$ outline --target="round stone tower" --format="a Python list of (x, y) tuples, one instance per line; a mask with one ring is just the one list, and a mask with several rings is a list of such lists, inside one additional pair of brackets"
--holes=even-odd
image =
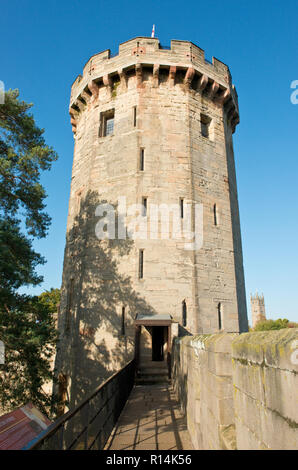
[[(118, 55), (112, 56), (108, 50), (92, 56), (71, 88), (70, 113), (75, 142), (59, 324), (61, 338), (57, 355), (56, 368), (76, 400), (80, 397), (80, 390), (90, 388), (127, 362), (133, 355), (136, 334), (143, 325), (154, 340), (155, 358), (159, 354), (157, 346), (165, 340), (170, 351), (171, 327), (173, 323), (190, 333), (239, 332), (248, 329), (236, 180), (232, 136), (239, 121), (238, 100), (228, 67), (215, 58), (210, 62), (205, 59), (204, 51), (190, 42), (172, 40), (170, 48), (163, 48), (157, 38), (138, 37), (120, 45)], [(164, 333), (157, 332), (157, 326), (165, 328)]]

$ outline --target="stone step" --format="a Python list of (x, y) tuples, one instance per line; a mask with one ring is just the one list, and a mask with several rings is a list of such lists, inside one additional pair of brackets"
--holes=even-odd
[(142, 385), (146, 385), (160, 383), (169, 383), (168, 370), (168, 369), (164, 367), (160, 368), (156, 368), (148, 367), (149, 368), (138, 369), (137, 375), (136, 378), (136, 384)]
[(143, 376), (135, 378), (135, 384), (138, 385), (145, 385), (164, 384), (168, 384), (170, 383), (170, 379), (166, 376), (162, 375), (164, 376), (149, 376), (143, 377)]
[(142, 375), (168, 375), (168, 369), (167, 367), (161, 368), (155, 368), (152, 367), (148, 368), (140, 368), (138, 369), (138, 373)]
[(167, 363), (164, 361), (142, 361), (139, 365), (139, 369), (146, 368), (146, 369), (149, 368), (167, 368)]
[(141, 362), (138, 367), (138, 371), (136, 379), (136, 385), (144, 385), (165, 384), (169, 384), (170, 381), (168, 377), (168, 366), (166, 361), (152, 361), (151, 358), (146, 359), (146, 357), (142, 357)]

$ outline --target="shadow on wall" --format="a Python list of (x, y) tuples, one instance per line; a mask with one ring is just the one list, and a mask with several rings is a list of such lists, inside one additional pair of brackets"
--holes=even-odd
[(178, 336), (180, 337), (189, 336), (193, 336), (192, 333), (189, 332), (186, 328), (179, 324), (178, 325)]
[[(182, 365), (181, 358), (182, 354), (181, 349), (181, 344), (179, 340), (175, 337), (173, 346), (172, 369), (173, 387), (175, 394), (179, 397), (179, 401), (181, 409), (186, 416), (187, 412), (188, 390), (187, 376), (187, 372), (186, 374), (182, 369)], [(192, 336), (193, 335), (187, 334), (183, 336)]]
[(238, 312), (239, 333), (248, 332), (249, 327), (248, 322), (246, 299), (246, 295), (244, 275), (242, 243), (240, 225), (239, 206), (238, 202), (236, 178), (236, 172), (232, 137), (227, 129), (227, 125), (225, 123), (225, 142), (227, 150), (228, 179), (225, 183), (226, 187), (229, 192), (230, 208), (231, 212), (232, 232), (234, 252), (234, 267), (236, 283), (236, 291)]
[[(67, 235), (64, 263), (60, 316), (58, 325), (60, 336), (55, 365), (56, 376), (67, 376), (69, 395), (67, 399), (70, 409), (83, 399), (97, 386), (132, 359), (134, 352), (134, 320), (137, 313), (155, 315), (155, 310), (133, 289), (131, 278), (119, 270), (119, 262), (129, 256), (134, 245), (134, 241), (130, 239), (99, 240), (95, 233), (95, 228), (100, 218), (95, 215), (96, 208), (107, 201), (100, 200), (97, 192), (89, 191), (81, 202), (79, 211), (72, 228)], [(123, 310), (125, 306), (125, 333), (123, 329)], [(57, 392), (58, 388), (54, 388), (54, 393)]]

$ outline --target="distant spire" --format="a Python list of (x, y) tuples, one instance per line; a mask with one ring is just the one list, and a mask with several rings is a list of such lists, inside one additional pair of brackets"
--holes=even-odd
[(155, 25), (153, 24), (151, 36), (153, 39), (155, 36)]

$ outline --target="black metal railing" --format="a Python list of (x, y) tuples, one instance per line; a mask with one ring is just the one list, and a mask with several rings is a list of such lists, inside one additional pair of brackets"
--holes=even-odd
[(123, 368), (108, 379), (94, 391), (83, 401), (52, 424), (27, 446), (26, 450), (102, 450), (104, 447), (116, 423), (134, 384), (135, 370), (135, 361), (133, 360)]

